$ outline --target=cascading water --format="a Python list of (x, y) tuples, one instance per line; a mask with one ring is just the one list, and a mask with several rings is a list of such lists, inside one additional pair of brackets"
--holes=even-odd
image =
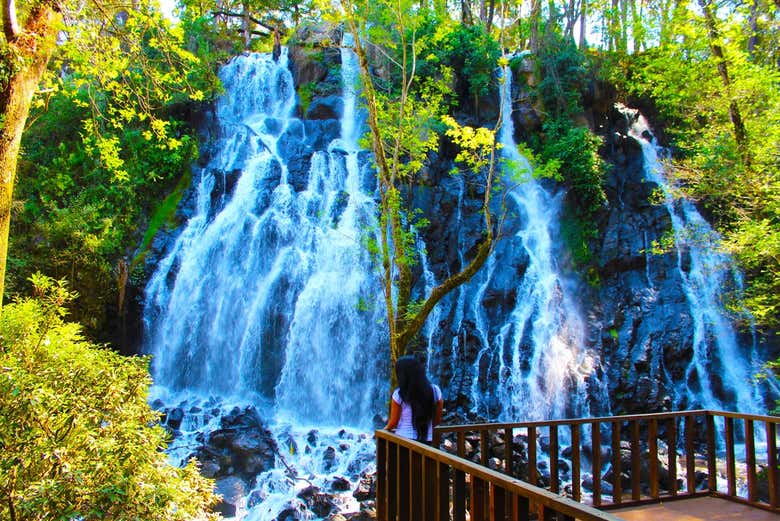
[[(472, 283), (466, 302), (472, 302), (470, 312), (478, 331), (481, 348), (475, 364), (472, 391), (472, 402), (476, 412), (489, 417), (495, 417), (496, 404), (500, 407), (497, 417), (503, 420), (528, 420), (588, 414), (585, 378), (592, 375), (596, 362), (594, 355), (584, 348), (584, 324), (579, 311), (570, 298), (567, 281), (559, 273), (553, 246), (553, 236), (558, 218), (559, 203), (533, 178), (531, 166), (519, 150), (514, 140), (514, 125), (512, 120), (511, 69), (505, 68), (502, 81), (502, 117), (499, 138), (501, 147), (503, 181), (509, 192), (510, 220), (515, 222), (513, 232), (502, 239), (496, 252)], [(492, 331), (483, 306), (483, 299), (488, 287), (500, 287), (514, 284), (514, 307)], [(497, 280), (497, 266), (511, 266), (518, 258), (526, 260), (522, 279), (518, 281), (516, 275)], [(488, 377), (497, 374), (497, 383)]]
[(665, 177), (662, 162), (663, 150), (658, 147), (647, 121), (638, 111), (619, 105), (618, 109), (630, 120), (629, 134), (642, 146), (645, 177), (659, 186), (663, 194), (665, 206), (671, 218), (679, 274), (693, 321), (693, 353), (684, 378), (678, 389), (677, 403), (685, 403), (688, 408), (736, 409), (741, 412), (760, 413), (762, 400), (754, 375), (759, 371), (755, 343), (745, 348), (739, 346), (737, 335), (724, 304), (726, 288), (732, 288), (739, 294), (742, 288), (741, 274), (735, 269), (731, 258), (718, 247), (719, 238), (689, 200), (675, 197), (671, 186)]
[[(236, 57), (220, 73), (227, 93), (216, 103), (220, 135), (214, 156), (203, 171), (198, 196), (198, 209), (147, 286), (146, 314), (155, 381), (170, 388), (232, 396), (262, 395), (276, 399), (279, 410), (293, 420), (313, 424), (349, 425), (358, 419), (371, 418), (381, 395), (385, 394), (379, 361), (386, 359), (381, 327), (366, 328), (364, 324), (380, 322), (383, 316), (370, 258), (361, 244), (365, 230), (372, 228), (376, 212), (374, 199), (362, 190), (357, 145), (359, 117), (355, 107), (357, 72), (354, 56), (345, 50), (343, 69), (345, 89), (341, 136), (324, 149), (313, 152), (307, 187), (298, 193), (288, 181), (284, 147), (287, 140), (303, 138), (304, 126), (293, 114), (296, 97), (284, 52), (278, 64), (265, 54)], [(233, 193), (221, 208), (214, 208), (214, 175), (241, 170)], [(351, 408), (343, 408), (336, 397), (350, 397)]]
[[(339, 137), (323, 147), (308, 141), (306, 124), (294, 116), (296, 97), (285, 48), (276, 63), (269, 55), (253, 54), (236, 57), (219, 73), (226, 91), (216, 104), (217, 139), (212, 156), (200, 173), (196, 210), (148, 283), (145, 304), (146, 350), (153, 355), (154, 395), (168, 405), (185, 402), (196, 414), (186, 417), (181, 428), (183, 441), (174, 442), (173, 458), (185, 459), (191, 438), (219, 427), (219, 415), (237, 405), (256, 405), (281, 445), (308, 447), (305, 453), (292, 451), (285, 459), (313, 483), (321, 486), (334, 472), (344, 476), (367, 467), (373, 459), (373, 442), (364, 433), (387, 394), (387, 343), (381, 323), (385, 314), (372, 262), (363, 244), (364, 234), (375, 230), (376, 206), (368, 161), (358, 161), (362, 116), (357, 107), (358, 64), (352, 50), (342, 49), (343, 114)], [(238, 516), (253, 520), (273, 519), (295, 499), (296, 486), (278, 469), (258, 475), (254, 494), (263, 501), (252, 509), (239, 508)], [(293, 179), (288, 167), (292, 152), (307, 147), (311, 157), (307, 180)], [(351, 427), (358, 432), (327, 433), (327, 426)], [(319, 441), (312, 446), (308, 430), (316, 425)], [(327, 446), (340, 448), (322, 460)]]

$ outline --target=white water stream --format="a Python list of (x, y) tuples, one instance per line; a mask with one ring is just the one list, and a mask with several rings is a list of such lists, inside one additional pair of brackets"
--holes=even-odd
[[(362, 244), (364, 233), (375, 228), (376, 207), (372, 194), (362, 190), (357, 140), (361, 132), (361, 115), (357, 108), (357, 62), (352, 50), (342, 49), (343, 112), (340, 134), (325, 150), (313, 151), (306, 189), (296, 192), (288, 177), (285, 149), (289, 142), (306, 140), (306, 127), (294, 114), (296, 96), (285, 49), (277, 63), (268, 55), (240, 55), (223, 68), (220, 75), (226, 91), (215, 106), (219, 131), (214, 155), (202, 171), (197, 196), (197, 209), (147, 286), (146, 305), (147, 351), (153, 355), (154, 396), (173, 407), (184, 401), (184, 410), (218, 411), (185, 415), (182, 432), (172, 448), (172, 458), (182, 460), (197, 444), (194, 438), (219, 427), (219, 416), (235, 406), (257, 405), (277, 439), (293, 437), (302, 448), (308, 444), (301, 440), (316, 426), (319, 441), (311, 448), (287, 454), (284, 460), (309, 481), (292, 481), (281, 468), (259, 475), (253, 495), (263, 502), (240, 509), (239, 516), (253, 521), (270, 520), (296, 500), (294, 491), (310, 482), (325, 487), (334, 476), (351, 476), (347, 471), (358, 460), (362, 471), (373, 461), (374, 443), (366, 434), (375, 413), (383, 408), (387, 378), (383, 304), (369, 256)], [(217, 194), (218, 176), (239, 175), (232, 194)], [(337, 464), (323, 468), (322, 451), (339, 446)]]
[[(689, 408), (703, 408), (733, 410), (748, 413), (763, 413), (762, 401), (755, 376), (760, 369), (755, 343), (740, 347), (737, 333), (729, 318), (731, 314), (726, 308), (724, 288), (735, 288), (738, 294), (742, 288), (741, 276), (730, 256), (719, 248), (719, 237), (699, 213), (691, 201), (674, 196), (674, 188), (666, 179), (662, 160), (664, 152), (658, 145), (646, 120), (638, 111), (619, 105), (631, 123), (629, 133), (643, 148), (645, 177), (659, 186), (663, 195), (663, 202), (671, 219), (678, 270), (693, 322), (693, 355), (686, 371), (685, 379), (677, 390), (677, 404), (684, 395)], [(743, 318), (750, 319), (745, 311)]]

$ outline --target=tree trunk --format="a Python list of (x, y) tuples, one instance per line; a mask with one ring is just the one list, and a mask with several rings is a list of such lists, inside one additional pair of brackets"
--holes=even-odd
[(579, 48), (584, 50), (587, 46), (586, 32), (587, 30), (587, 0), (581, 0), (580, 17), (581, 22), (580, 23)]
[(472, 25), (472, 21), (471, 6), (470, 0), (461, 0), (461, 19), (463, 24), (467, 26)]
[(247, 50), (250, 48), (252, 32), (251, 23), (251, 15), (248, 3), (248, 1), (244, 0), (242, 3), (242, 33), (244, 41), (244, 49)]
[(489, 4), (487, 14), (487, 19), (485, 20), (486, 32), (489, 33), (491, 32), (493, 20), (495, 12), (495, 0), (488, 0)]
[(538, 55), (539, 47), (539, 22), (541, 10), (541, 0), (531, 0), (531, 9), (529, 18), (530, 28), (530, 39), (529, 43), (530, 49), (534, 55)]
[(7, 84), (3, 85), (0, 94), (0, 113), (4, 122), (0, 130), (0, 308), (1, 310), (8, 249), (8, 242), (13, 194), (20, 143), (33, 97), (55, 47), (56, 39), (56, 19), (59, 15), (51, 6), (44, 4), (39, 6), (30, 13), (22, 31), (16, 27), (13, 1), (5, 2), (3, 20), (7, 43), (11, 48), (24, 58), (24, 65), (10, 77)]
[(758, 26), (757, 22), (758, 18), (758, 4), (759, 0), (753, 0), (750, 6), (750, 11), (748, 23), (750, 34), (747, 45), (747, 50), (751, 58), (755, 58), (755, 50), (758, 40)]
[(628, 0), (620, 0), (620, 50), (626, 54), (628, 47), (628, 25), (627, 21), (628, 15)]
[(573, 35), (574, 25), (578, 17), (578, 13), (576, 11), (576, 0), (569, 0), (567, 5), (565, 14), (566, 24), (564, 32), (565, 37), (573, 39)]
[(719, 41), (719, 35), (711, 4), (706, 0), (697, 0), (703, 12), (708, 31), (709, 45), (713, 54), (717, 62), (717, 67), (729, 104), (729, 116), (732, 124), (734, 136), (739, 153), (745, 165), (749, 167), (751, 162), (750, 153), (748, 147), (746, 129), (737, 103), (732, 94), (731, 82), (724, 53)]

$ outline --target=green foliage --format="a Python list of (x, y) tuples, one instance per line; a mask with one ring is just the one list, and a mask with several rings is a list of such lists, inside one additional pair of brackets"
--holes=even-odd
[[(720, 37), (715, 42), (725, 55), (729, 81), (725, 86), (718, 59), (713, 53), (708, 29), (700, 12), (681, 6), (670, 22), (668, 30), (684, 37), (668, 40), (642, 54), (610, 58), (600, 68), (604, 77), (617, 83), (619, 89), (629, 95), (652, 98), (665, 125), (665, 133), (674, 146), (674, 160), (668, 165), (667, 173), (683, 194), (697, 201), (723, 237), (722, 247), (733, 254), (746, 274), (745, 303), (760, 327), (776, 329), (780, 324), (780, 263), (777, 259), (780, 213), (776, 195), (780, 189), (780, 155), (776, 154), (780, 147), (780, 73), (769, 58), (768, 49), (760, 46), (760, 41), (776, 39), (776, 34), (758, 35), (759, 46), (751, 53), (748, 46), (749, 32), (745, 31), (746, 12), (721, 13), (716, 23)], [(747, 151), (743, 155), (737, 145), (731, 113), (732, 100), (742, 116), (746, 132)], [(757, 22), (759, 27), (770, 19), (760, 17)]]
[[(116, 265), (141, 241), (141, 222), (154, 211), (154, 205), (173, 189), (177, 181), (189, 175), (189, 165), (197, 155), (197, 141), (188, 120), (189, 105), (214, 95), (218, 87), (213, 64), (186, 51), (183, 29), (173, 27), (145, 4), (116, 21), (109, 31), (91, 33), (85, 25), (83, 33), (59, 47), (42, 95), (36, 98), (23, 139), (15, 197), (17, 210), (12, 221), (11, 242), (6, 291), (11, 295), (28, 294), (27, 278), (37, 270), (57, 278), (66, 277), (79, 292), (78, 305), (71, 305), (74, 316), (93, 335), (99, 335), (117, 298)], [(166, 203), (149, 230), (156, 230), (172, 213), (171, 205), (180, 198), (181, 189)], [(215, 56), (199, 48), (210, 60)], [(144, 247), (152, 240), (146, 236)]]
[(190, 170), (186, 170), (184, 175), (182, 175), (173, 191), (165, 197), (161, 203), (156, 208), (152, 214), (150, 219), (140, 247), (140, 254), (134, 261), (146, 253), (152, 241), (160, 229), (165, 226), (173, 228), (178, 224), (175, 219), (175, 213), (185, 191), (190, 185), (192, 178)]
[(498, 43), (485, 29), (482, 25), (466, 25), (455, 23), (451, 19), (441, 20), (429, 14), (420, 28), (420, 39), (426, 43), (426, 50), (420, 53), (422, 58), (418, 64), (420, 78), (435, 75), (437, 70), (443, 66), (452, 71), (457, 71), (457, 78), (462, 86), (458, 90), (474, 99), (489, 94), (496, 86), (493, 78), (501, 53)]
[(317, 86), (317, 82), (311, 82), (299, 85), (298, 89), (297, 89), (300, 106), (303, 113), (306, 114), (307, 111), (311, 103), (314, 92)]
[(157, 424), (158, 414), (147, 405), (147, 391), (150, 381), (146, 358), (126, 358), (85, 341), (78, 325), (63, 321), (63, 304), (74, 296), (63, 283), (38, 275), (34, 279), (36, 299), (24, 299), (4, 307), (0, 322), (0, 491), (0, 518), (22, 521), (49, 520), (185, 520), (210, 518), (205, 509), (215, 500), (209, 480), (200, 476), (194, 462), (183, 468), (171, 467), (163, 450), (167, 433)]
[(580, 215), (589, 217), (605, 203), (606, 198), (601, 184), (605, 166), (598, 153), (602, 140), (586, 127), (574, 126), (570, 121), (561, 119), (546, 120), (543, 126), (543, 141), (540, 154), (543, 161), (560, 161), (559, 171), (562, 175), (564, 182), (571, 192), (569, 199), (575, 201)]
[(589, 77), (584, 54), (576, 46), (571, 38), (563, 37), (556, 31), (547, 31), (545, 35), (539, 57), (538, 63), (542, 73), (541, 80), (536, 88), (536, 94), (540, 97), (546, 111), (555, 118), (574, 115), (581, 110), (581, 94)]
[(566, 117), (547, 120), (543, 125), (543, 133), (535, 143), (539, 159), (535, 159), (535, 163), (544, 165), (539, 171), (564, 183), (567, 188), (567, 211), (561, 227), (562, 238), (566, 241), (575, 263), (581, 266), (588, 264), (591, 260), (589, 242), (597, 236), (598, 231), (592, 218), (607, 200), (601, 182), (607, 167), (597, 152), (602, 142), (589, 128), (576, 126)]
[(471, 172), (476, 173), (489, 166), (492, 153), (501, 146), (495, 139), (495, 131), (483, 127), (475, 128), (458, 124), (454, 118), (445, 114), (441, 119), (447, 127), (446, 134), (460, 149), (454, 161), (465, 164)]
[(39, 112), (23, 139), (24, 152), (19, 165), (19, 179), (15, 194), (20, 203), (12, 224), (7, 290), (9, 294), (25, 294), (29, 291), (25, 281), (34, 272), (41, 271), (55, 277), (67, 277), (81, 295), (77, 305), (72, 306), (75, 318), (87, 327), (91, 334), (97, 334), (105, 319), (109, 304), (116, 302), (115, 264), (126, 252), (133, 249), (140, 239), (138, 222), (152, 212), (152, 206), (187, 171), (196, 151), (195, 140), (181, 122), (171, 118), (165, 121), (163, 142), (146, 133), (154, 133), (154, 128), (130, 125), (112, 134), (121, 169), (111, 168), (92, 148), (95, 142), (92, 135), (79, 132), (85, 123), (85, 115), (79, 103), (73, 100), (70, 93), (62, 91), (51, 95), (46, 111)]

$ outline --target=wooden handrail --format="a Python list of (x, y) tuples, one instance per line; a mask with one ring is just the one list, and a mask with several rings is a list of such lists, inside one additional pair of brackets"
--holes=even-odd
[[(502, 494), (506, 493), (523, 499), (532, 504), (572, 519), (587, 521), (621, 521), (618, 517), (508, 476), (481, 465), (413, 440), (407, 439), (385, 430), (379, 430), (375, 433), (378, 447), (377, 478), (378, 483), (377, 498), (381, 520), (391, 519), (383, 508), (387, 501), (387, 492), (399, 484), (397, 480), (404, 478), (403, 474), (412, 470), (404, 468), (398, 472), (405, 465), (399, 462), (402, 458), (396, 455), (395, 464), (388, 465), (390, 445), (407, 449), (412, 454), (422, 456), (423, 465), (430, 461), (446, 467), (448, 471), (438, 475), (462, 473), (470, 477), (471, 484), (480, 483), (479, 494), (488, 494), (485, 498), (480, 497), (478, 501), (488, 501), (492, 507), (499, 502), (493, 494), (495, 490), (500, 489)], [(430, 498), (425, 495), (425, 487), (416, 487), (413, 478), (409, 483), (396, 488), (404, 494), (403, 509), (411, 498), (418, 494), (422, 505), (427, 504)], [(446, 489), (439, 483), (437, 489), (439, 494)], [(398, 514), (398, 519), (408, 519), (405, 515)], [(459, 512), (454, 514), (455, 519), (460, 519)], [(458, 501), (452, 500), (457, 510)]]
[[(466, 434), (472, 433), (468, 440), (481, 455), (480, 461), (484, 466), (488, 461), (493, 438), (490, 433), (503, 434), (503, 454), (493, 453), (504, 458), (504, 472), (511, 478), (521, 478), (533, 485), (538, 484), (537, 461), (543, 456), (540, 435), (549, 441), (549, 487), (553, 493), (558, 491), (559, 437), (570, 434), (572, 444), (570, 448), (571, 474), (571, 496), (581, 500), (580, 482), (582, 470), (593, 471), (592, 505), (607, 508), (704, 495), (714, 495), (780, 513), (780, 475), (776, 437), (780, 417), (710, 410), (694, 410), (633, 415), (503, 423), (485, 423), (444, 426), (434, 428), (434, 446), (439, 446), (443, 435), (456, 435), (458, 455), (466, 459)], [(766, 457), (769, 497), (759, 497), (758, 486), (757, 432), (767, 433)], [(513, 436), (525, 429), (527, 471), (524, 476), (514, 476)], [(738, 496), (735, 463), (735, 446), (744, 440), (748, 498)], [(582, 438), (580, 431), (586, 424), (590, 429), (593, 446), (591, 454), (583, 456), (580, 449)], [(697, 463), (702, 457), (707, 479), (697, 487)], [(612, 479), (608, 479), (613, 491), (603, 490), (602, 483), (604, 468), (611, 468)], [(726, 477), (718, 480), (718, 457), (725, 458)], [(685, 469), (678, 485), (678, 456)], [(602, 455), (602, 447), (612, 453)], [(666, 460), (661, 468), (659, 458)]]

